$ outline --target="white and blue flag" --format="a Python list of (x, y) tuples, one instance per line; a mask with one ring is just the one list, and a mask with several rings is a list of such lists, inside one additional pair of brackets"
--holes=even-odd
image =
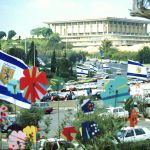
[(147, 70), (145, 66), (144, 68), (144, 65), (136, 61), (128, 60), (128, 64), (127, 77), (131, 78), (146, 79), (147, 79)]
[(21, 60), (17, 58), (7, 54), (0, 50), (0, 99), (6, 101), (7, 101), (16, 105), (23, 108), (30, 109), (31, 105), (22, 95), (21, 91), (17, 90), (15, 93), (11, 92), (10, 87), (10, 86), (14, 86), (14, 91), (16, 86), (14, 83), (14, 85), (9, 81), (14, 80), (19, 80), (22, 76), (23, 78), (23, 70), (28, 68), (28, 66)]
[(90, 65), (90, 71), (97, 72), (98, 70), (98, 68), (94, 65)]
[(78, 76), (87, 76), (88, 74), (89, 69), (87, 68), (82, 67), (80, 66), (76, 66), (76, 71)]
[(106, 70), (111, 68), (106, 64), (102, 64), (102, 69), (105, 69)]

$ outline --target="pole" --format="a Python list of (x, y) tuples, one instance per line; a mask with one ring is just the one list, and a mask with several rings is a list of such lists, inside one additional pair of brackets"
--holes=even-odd
[[(2, 136), (2, 129), (0, 125), (1, 130), (0, 135), (1, 133), (1, 140), (0, 138), (1, 145), (1, 149), (3, 149)], [(1, 117), (2, 119), (2, 114), (0, 112)], [(2, 123), (1, 124), (2, 126)]]
[[(60, 140), (60, 115), (59, 112), (60, 114), (59, 107), (59, 95), (58, 98), (58, 136)], [(57, 96), (58, 94), (59, 86), (59, 82), (57, 80)]]
[(34, 67), (35, 65), (35, 42), (34, 44)]
[[(15, 125), (16, 123), (16, 118), (17, 114), (16, 107), (16, 99), (14, 100), (15, 102), (14, 101), (15, 109)], [(16, 89), (17, 85), (15, 84), (13, 85), (14, 91), (14, 96), (16, 93)], [(16, 130), (16, 127), (15, 128)]]

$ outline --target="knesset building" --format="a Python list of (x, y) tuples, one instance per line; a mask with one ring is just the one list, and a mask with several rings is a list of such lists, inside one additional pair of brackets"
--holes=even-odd
[(129, 19), (125, 18), (105, 17), (107, 18), (91, 19), (77, 20), (63, 21), (45, 22), (53, 31), (54, 32), (59, 33), (60, 36), (63, 42), (71, 43), (74, 47), (81, 47), (96, 46), (100, 46), (101, 42), (105, 39), (107, 39), (111, 41), (114, 46), (122, 46), (122, 45), (126, 46), (145, 43), (150, 43), (150, 37), (147, 30), (148, 26), (150, 22), (145, 20)]

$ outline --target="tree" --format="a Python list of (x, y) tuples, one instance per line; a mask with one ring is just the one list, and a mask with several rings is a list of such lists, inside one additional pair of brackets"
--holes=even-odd
[(138, 57), (137, 55), (139, 62), (147, 64), (150, 63), (150, 58), (149, 60), (150, 56), (150, 48), (148, 47), (144, 47), (143, 49), (138, 52)]
[(44, 27), (40, 30), (42, 30), (41, 33), (44, 38), (49, 38), (52, 33), (52, 30), (49, 28)]
[(48, 42), (47, 46), (51, 49), (53, 50), (58, 48), (57, 47), (59, 46), (60, 39), (61, 40), (58, 33), (55, 33), (51, 34), (51, 35)]
[(30, 34), (34, 36), (35, 34), (38, 38), (41, 34), (41, 28), (39, 26), (38, 28), (32, 29), (30, 33), (32, 33)]
[(141, 17), (145, 18), (150, 19), (150, 6), (149, 8), (150, 4), (150, 0), (133, 0), (133, 2), (132, 6), (133, 6), (131, 11), (130, 12), (131, 17), (132, 16)]
[(11, 48), (8, 50), (8, 54), (9, 54), (16, 57), (22, 59), (20, 60), (26, 61), (26, 55), (24, 49), (18, 48)]
[(26, 63), (31, 65), (34, 66), (34, 65), (37, 66), (39, 65), (37, 58), (38, 55), (36, 47), (33, 41), (31, 43), (30, 49), (27, 53), (27, 56)]
[(69, 79), (70, 78), (72, 73), (71, 68), (71, 64), (69, 60), (64, 57), (60, 58), (59, 58), (57, 62), (57, 75), (63, 77), (61, 78)]
[(16, 35), (16, 32), (14, 30), (10, 30), (8, 33), (8, 35), (7, 39), (10, 40)]
[(4, 31), (0, 31), (0, 40), (3, 39), (4, 36), (5, 38), (6, 34)]
[(56, 72), (56, 62), (57, 64), (56, 59), (56, 54), (54, 49), (51, 60), (51, 72), (55, 74)]
[(32, 29), (30, 33), (32, 34), (30, 35), (36, 35), (38, 38), (40, 35), (43, 36), (45, 38), (49, 38), (52, 33), (52, 30), (50, 28), (42, 27), (37, 27), (39, 28)]
[(110, 40), (104, 39), (106, 40), (103, 40), (100, 47), (99, 46), (99, 50), (102, 50), (106, 52), (109, 51), (110, 47), (111, 49), (112, 43)]

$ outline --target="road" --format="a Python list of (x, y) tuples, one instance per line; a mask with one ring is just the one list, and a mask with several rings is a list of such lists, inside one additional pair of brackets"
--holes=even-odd
[[(70, 118), (74, 118), (75, 111), (72, 109), (67, 109), (69, 110), (60, 109), (59, 112), (58, 109), (54, 110), (51, 114), (45, 115), (43, 119), (39, 124), (39, 125), (42, 130), (41, 133), (40, 131), (41, 137), (46, 134), (44, 133), (43, 129), (44, 130), (46, 126), (44, 124), (44, 120), (51, 119), (50, 125), (49, 127), (49, 131), (47, 135), (45, 136), (49, 138), (52, 137), (54, 137), (58, 135), (58, 127), (62, 125), (60, 124), (65, 120)], [(70, 125), (72, 124), (68, 124), (66, 125)]]

